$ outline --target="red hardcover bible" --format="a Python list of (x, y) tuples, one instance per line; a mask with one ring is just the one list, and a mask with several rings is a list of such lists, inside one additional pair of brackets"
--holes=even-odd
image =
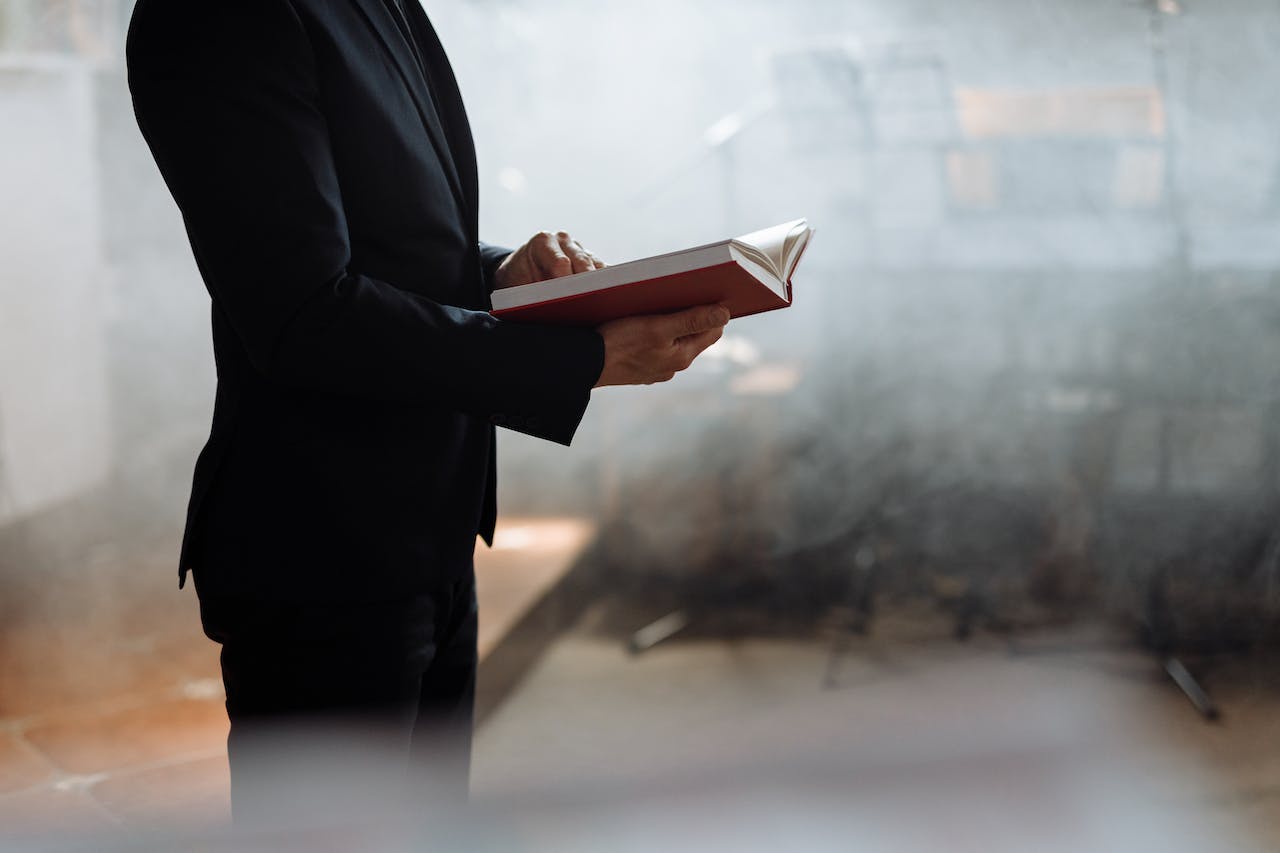
[(665, 313), (704, 304), (721, 303), (729, 308), (734, 318), (786, 307), (792, 302), (791, 278), (813, 233), (803, 218), (729, 240), (546, 281), (496, 290), (492, 293), (493, 314), (503, 319), (530, 323), (593, 326), (617, 318), (645, 314)]

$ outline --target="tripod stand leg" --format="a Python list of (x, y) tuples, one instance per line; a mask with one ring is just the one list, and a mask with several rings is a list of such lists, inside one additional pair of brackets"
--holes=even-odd
[(679, 610), (673, 612), (634, 632), (629, 640), (628, 649), (631, 654), (639, 654), (670, 638), (686, 627), (690, 623), (690, 618), (686, 611)]
[(1166, 672), (1187, 697), (1199, 713), (1208, 721), (1216, 721), (1221, 713), (1211, 698), (1195, 678), (1178, 658), (1170, 656), (1165, 659), (1163, 663)]

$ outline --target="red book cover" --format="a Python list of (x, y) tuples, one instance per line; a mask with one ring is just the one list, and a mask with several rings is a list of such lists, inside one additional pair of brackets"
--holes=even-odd
[(560, 297), (523, 306), (493, 311), (500, 318), (530, 323), (593, 326), (617, 318), (646, 314), (666, 313), (703, 304), (721, 303), (730, 309), (732, 316), (739, 317), (785, 307), (789, 304), (735, 262), (725, 263), (686, 272), (622, 284), (581, 294)]
[(790, 275), (798, 263), (812, 232), (801, 219), (739, 238), (581, 274), (493, 292), (494, 315), (506, 320), (542, 324), (592, 326), (626, 316), (667, 313), (698, 305), (720, 303), (729, 308), (734, 318), (787, 307), (791, 301)]

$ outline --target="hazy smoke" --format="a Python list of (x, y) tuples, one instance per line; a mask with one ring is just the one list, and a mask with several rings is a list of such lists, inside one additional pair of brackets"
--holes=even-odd
[[(504, 510), (594, 515), (637, 544), (633, 562), (651, 574), (698, 572), (737, 562), (761, 573), (842, 572), (858, 561), (929, 573), (1033, 578), (1060, 597), (1129, 589), (1116, 580), (1189, 569), (1209, 552), (1249, 584), (1265, 575), (1277, 472), (1276, 402), (1280, 186), (1272, 80), (1280, 12), (1266, 2), (1144, 3), (893, 2), (537, 4), (508, 2), (438, 4), (431, 11), (458, 69), (479, 147), (486, 238), (514, 244), (539, 228), (567, 227), (610, 261), (717, 238), (803, 215), (819, 228), (789, 311), (735, 323), (719, 349), (668, 387), (598, 393), (574, 450), (502, 436)], [(60, 564), (53, 542), (122, 543), (164, 564), (175, 553), (191, 466), (208, 426), (213, 384), (206, 302), (176, 214), (135, 129), (119, 61), (123, 9), (102, 6), (74, 27), (10, 2), (0, 43), (0, 167), (7, 203), (0, 216), (0, 523), (8, 524), (2, 581), (14, 590), (39, 589), (31, 574)]]

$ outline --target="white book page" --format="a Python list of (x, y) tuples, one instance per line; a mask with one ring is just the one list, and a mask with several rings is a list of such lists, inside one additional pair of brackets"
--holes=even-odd
[(747, 251), (748, 255), (758, 254), (764, 256), (755, 258), (756, 262), (769, 269), (778, 279), (785, 279), (788, 272), (788, 263), (791, 258), (797, 241), (807, 230), (806, 219), (797, 219), (738, 237), (733, 242), (756, 252)]
[(791, 298), (786, 282), (780, 279), (769, 269), (759, 263), (757, 259), (742, 251), (742, 247), (735, 244), (731, 250), (735, 259), (746, 271), (780, 297), (784, 301), (790, 304)]
[(799, 225), (788, 235), (784, 248), (783, 278), (789, 280), (814, 232), (802, 219)]

